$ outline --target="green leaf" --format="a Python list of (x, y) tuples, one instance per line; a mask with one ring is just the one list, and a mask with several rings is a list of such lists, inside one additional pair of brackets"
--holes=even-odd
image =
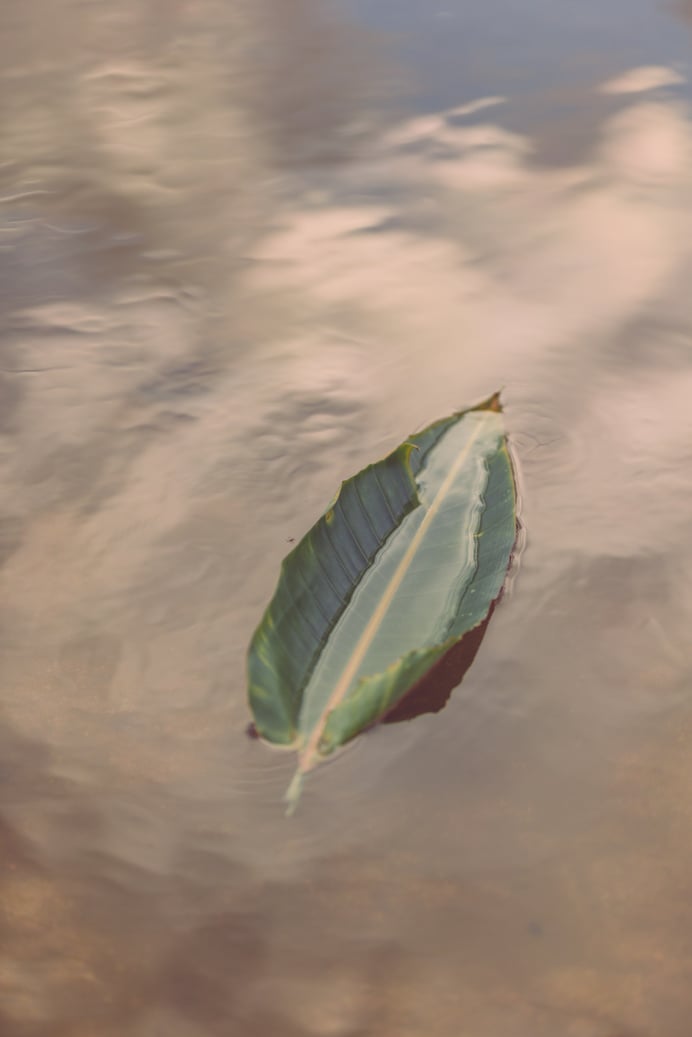
[(304, 775), (324, 758), (391, 711), (447, 652), (486, 618), (503, 585), (516, 535), (516, 490), (497, 393), (483, 403), (435, 423), (411, 437), (387, 457), (345, 481), (330, 507), (283, 562), (277, 589), (252, 640), (248, 655), (249, 701), (258, 735), (274, 744), (294, 748), (298, 753), (298, 770), (287, 797), (296, 801)]

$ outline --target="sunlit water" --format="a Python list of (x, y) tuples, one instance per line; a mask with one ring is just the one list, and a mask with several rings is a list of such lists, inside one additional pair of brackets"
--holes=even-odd
[[(9, 2), (0, 16), (1, 95), (0, 586), (2, 713), (0, 744), (0, 1032), (8, 1037), (319, 1037), (689, 1037), (692, 1012), (692, 705), (690, 631), (692, 616), (692, 113), (689, 102), (690, 5), (529, 3), (480, 5), (259, 0), (126, 3)], [(295, 761), (246, 738), (244, 652), (290, 545), (324, 509), (340, 481), (426, 424), (501, 387), (520, 476), (527, 549), (472, 668), (443, 713), (370, 733), (310, 779), (298, 814), (286, 820), (280, 800)]]

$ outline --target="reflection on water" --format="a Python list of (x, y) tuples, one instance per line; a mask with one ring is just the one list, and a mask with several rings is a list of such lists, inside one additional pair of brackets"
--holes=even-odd
[[(689, 548), (692, 362), (690, 115), (680, 74), (654, 53), (639, 70), (616, 63), (583, 101), (593, 133), (579, 157), (550, 167), (506, 101), (462, 92), (444, 111), (394, 119), (382, 103), (403, 70), (379, 62), (380, 33), (338, 22), (320, 2), (98, 4), (31, 2), (2, 13), (1, 180), (0, 543), (2, 717), (0, 725), (0, 1029), (4, 1035), (358, 1035), (518, 1037), (688, 1037), (692, 954), (688, 861), (692, 852)], [(293, 763), (245, 738), (244, 648), (273, 587), (279, 560), (321, 511), (340, 481), (426, 423), (501, 386), (520, 464), (528, 545), (519, 578), (497, 610), (474, 665), (443, 713), (374, 731), (324, 769), (290, 823), (279, 802)]]

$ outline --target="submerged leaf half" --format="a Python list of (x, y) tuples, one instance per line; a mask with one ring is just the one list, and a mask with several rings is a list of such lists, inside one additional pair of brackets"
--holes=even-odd
[(323, 758), (390, 712), (445, 654), (484, 620), (502, 587), (516, 536), (516, 491), (497, 394), (477, 406), (437, 422), (413, 436), (390, 455), (344, 482), (333, 504), (284, 561), (275, 594), (251, 642), (248, 656), (249, 700), (258, 733), (271, 743), (293, 747), (299, 752), (298, 772), (291, 791), (296, 795), (302, 776)]

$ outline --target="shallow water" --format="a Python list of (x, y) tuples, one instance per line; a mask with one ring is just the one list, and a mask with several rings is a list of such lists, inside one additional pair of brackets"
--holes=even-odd
[[(692, 116), (688, 78), (692, 29), (689, 3), (569, 4), (486, 5), (297, 0), (120, 3), (30, 0), (1, 12), (0, 413), (0, 675), (0, 1032), (11, 1037), (266, 1035), (345, 1037), (689, 1037), (692, 955), (691, 656), (692, 384)], [(298, 813), (287, 821), (280, 801), (294, 761), (245, 738), (244, 649), (274, 586), (280, 560), (326, 505), (341, 480), (430, 421), (501, 387), (521, 479), (526, 550), (471, 670), (443, 713), (372, 732), (311, 779)]]

